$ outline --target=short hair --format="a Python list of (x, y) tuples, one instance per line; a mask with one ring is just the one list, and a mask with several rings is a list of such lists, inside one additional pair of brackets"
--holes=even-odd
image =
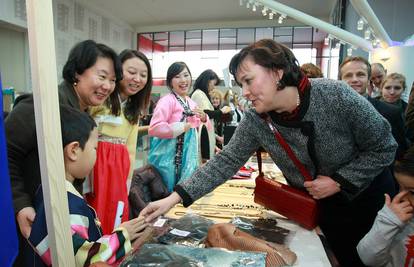
[(308, 78), (323, 78), (323, 74), (320, 68), (314, 64), (312, 63), (304, 63), (300, 68)]
[(198, 89), (202, 91), (210, 98), (209, 96), (208, 87), (209, 81), (214, 80), (216, 80), (215, 85), (218, 85), (220, 81), (219, 77), (218, 76), (213, 70), (209, 69), (203, 71), (195, 81), (193, 86), (193, 90), (194, 89), (192, 93), (194, 93), (194, 91)]
[(380, 63), (372, 63), (371, 65), (371, 69), (375, 66), (379, 67), (381, 69), (385, 72), (385, 67)]
[(350, 62), (360, 62), (364, 63), (367, 67), (367, 70), (368, 80), (370, 80), (371, 74), (371, 65), (368, 61), (368, 60), (364, 58), (359, 56), (354, 56), (356, 57), (346, 57), (342, 63), (340, 65), (338, 71), (338, 80), (342, 80), (342, 73), (341, 71), (344, 65)]
[(391, 80), (396, 80), (400, 82), (404, 91), (406, 88), (406, 79), (404, 75), (399, 73), (392, 73), (388, 75), (387, 75), (385, 79), (382, 82), (380, 88), (381, 86), (381, 90), (382, 89), (386, 82), (386, 81)]
[(244, 48), (232, 58), (229, 67), (230, 72), (239, 86), (241, 85), (236, 76), (242, 62), (248, 57), (252, 58), (255, 63), (270, 70), (284, 70), (283, 78), (279, 81), (280, 85), (277, 89), (282, 89), (287, 86), (298, 86), (301, 79), (304, 75), (300, 69), (298, 61), (291, 50), (287, 47), (271, 39), (262, 39)]
[(405, 174), (406, 175), (413, 176), (413, 180), (414, 178), (414, 146), (411, 146), (400, 159), (395, 162), (393, 169), (395, 173)]
[[(132, 124), (137, 124), (139, 117), (143, 110), (147, 109), (149, 105), (152, 87), (153, 83), (152, 78), (152, 71), (150, 63), (148, 59), (142, 52), (136, 50), (128, 49), (124, 49), (119, 55), (119, 60), (122, 64), (129, 59), (133, 58), (137, 58), (143, 61), (147, 68), (147, 82), (142, 90), (135, 94), (129, 97), (124, 108), (124, 114), (127, 120)], [(118, 82), (115, 88), (115, 92), (110, 95), (106, 102), (107, 106), (111, 107), (111, 114), (118, 116), (120, 115), (121, 106), (119, 100), (119, 94), (121, 91), (120, 83)]]
[(60, 116), (61, 128), (62, 140), (63, 148), (69, 144), (73, 142), (78, 142), (82, 150), (84, 149), (85, 145), (89, 138), (90, 134), (93, 130), (97, 126), (95, 122), (88, 113), (80, 111), (81, 110), (65, 105), (60, 105)]
[(190, 77), (192, 77), (191, 73), (186, 63), (182, 62), (174, 62), (174, 63), (170, 65), (167, 71), (167, 75), (166, 80), (167, 85), (171, 90), (172, 88), (172, 79), (177, 75), (183, 71), (186, 68), (190, 75)]
[(122, 70), (121, 65), (118, 59), (117, 55), (113, 49), (103, 44), (97, 43), (92, 40), (86, 40), (76, 44), (71, 50), (69, 54), (68, 58), (63, 68), (62, 75), (65, 81), (71, 84), (78, 82), (76, 74), (80, 75), (86, 70), (94, 65), (99, 57), (103, 58), (107, 58), (112, 60), (116, 77), (116, 81), (122, 80)]

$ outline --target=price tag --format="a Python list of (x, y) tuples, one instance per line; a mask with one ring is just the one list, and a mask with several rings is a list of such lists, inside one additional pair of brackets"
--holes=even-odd
[(159, 218), (153, 225), (153, 226), (158, 227), (162, 227), (165, 223), (167, 220), (168, 219), (163, 218)]
[(189, 235), (190, 233), (190, 232), (177, 229), (176, 230), (175, 228), (171, 230), (170, 233), (175, 235), (185, 237)]

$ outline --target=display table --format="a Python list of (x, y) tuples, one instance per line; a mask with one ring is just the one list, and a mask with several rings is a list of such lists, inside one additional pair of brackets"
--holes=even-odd
[[(177, 205), (166, 214), (166, 217), (175, 218), (179, 218), (188, 212), (192, 212), (218, 222), (228, 222), (235, 217), (245, 217), (253, 219), (262, 218), (274, 218), (278, 221), (278, 225), (291, 231), (293, 236), (288, 240), (286, 245), (297, 254), (297, 263), (293, 266), (301, 266), (324, 267), (331, 266), (323, 245), (318, 235), (318, 229), (311, 231), (305, 229), (274, 212), (266, 209), (258, 204), (254, 203), (253, 196), (254, 187), (255, 187), (254, 179), (257, 175), (256, 171), (250, 179), (233, 179), (218, 187), (212, 192), (193, 203), (189, 208), (185, 208), (180, 204)], [(282, 174), (278, 168), (272, 163), (263, 163), (263, 170), (266, 176), (270, 176), (281, 182), (285, 182)], [(257, 170), (257, 164), (253, 163), (247, 164)]]

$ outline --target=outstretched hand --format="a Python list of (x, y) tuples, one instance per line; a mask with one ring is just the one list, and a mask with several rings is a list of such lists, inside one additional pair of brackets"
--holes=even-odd
[(158, 217), (166, 213), (174, 206), (180, 202), (181, 202), (181, 197), (175, 192), (173, 192), (167, 197), (157, 201), (153, 202), (151, 202), (140, 212), (139, 217), (143, 216), (145, 218), (145, 222), (149, 223), (153, 221)]
[(411, 204), (405, 197), (409, 192), (405, 190), (404, 190), (399, 193), (391, 200), (390, 196), (387, 194), (385, 194), (385, 203), (391, 210), (401, 221), (405, 223), (410, 220), (413, 216), (413, 208)]

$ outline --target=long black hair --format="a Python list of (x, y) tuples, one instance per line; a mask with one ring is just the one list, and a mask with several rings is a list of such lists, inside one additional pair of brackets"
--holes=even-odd
[(220, 80), (218, 76), (213, 70), (210, 69), (206, 69), (208, 70), (203, 71), (195, 81), (193, 87), (194, 90), (193, 91), (190, 96), (198, 89), (205, 93), (205, 94), (211, 102), (211, 98), (210, 98), (208, 89), (209, 83), (212, 80), (216, 80), (215, 85), (218, 85), (220, 81)]
[[(134, 58), (138, 58), (144, 62), (147, 68), (147, 81), (143, 89), (137, 93), (127, 98), (123, 111), (126, 118), (131, 124), (137, 124), (140, 115), (142, 111), (146, 109), (149, 105), (152, 86), (153, 83), (152, 78), (152, 72), (150, 64), (148, 59), (143, 53), (136, 50), (128, 49), (121, 51), (119, 59), (122, 64), (129, 59)], [(121, 108), (119, 99), (119, 95), (121, 91), (121, 84), (118, 82), (116, 85), (114, 93), (111, 94), (106, 103), (109, 108), (111, 109), (111, 113), (116, 116), (120, 115)]]

